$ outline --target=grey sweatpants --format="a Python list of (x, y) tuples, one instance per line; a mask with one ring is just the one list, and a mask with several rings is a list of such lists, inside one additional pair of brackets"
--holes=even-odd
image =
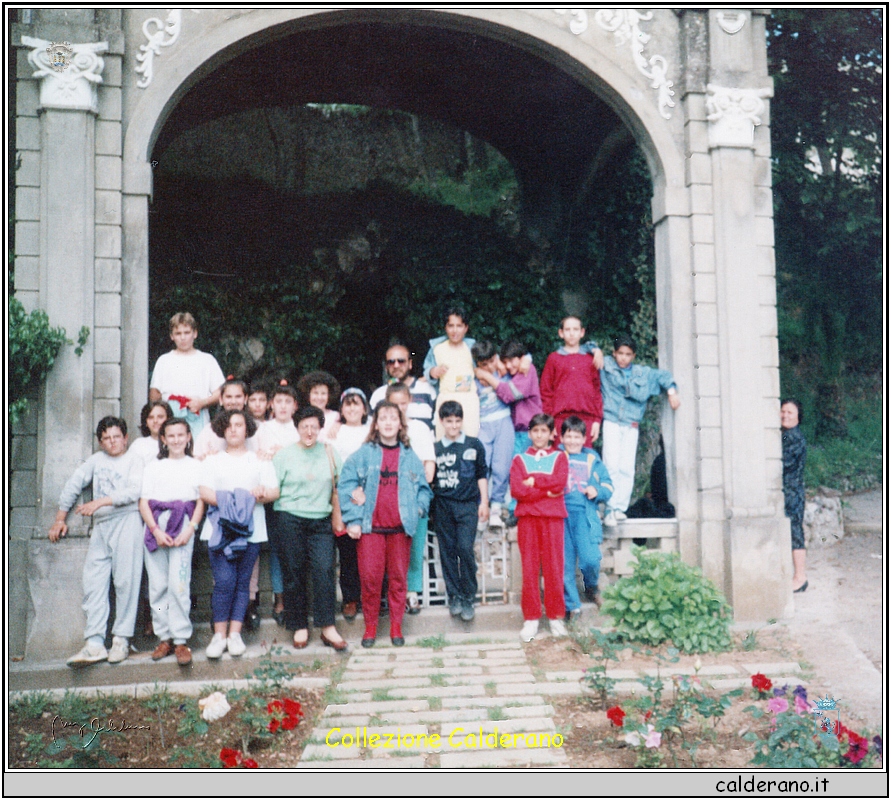
[(108, 596), (110, 581), (114, 581), (116, 597), (116, 614), (112, 631), (115, 636), (130, 638), (134, 632), (143, 562), (144, 543), (143, 538), (144, 533), (142, 520), (138, 511), (132, 510), (96, 522), (92, 531), (83, 571), (84, 598), (82, 606), (86, 615), (85, 639), (95, 636), (105, 637), (108, 618), (110, 611)]

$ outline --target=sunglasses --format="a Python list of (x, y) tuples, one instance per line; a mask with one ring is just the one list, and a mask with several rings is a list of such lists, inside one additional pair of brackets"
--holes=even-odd
[(394, 359), (387, 359), (386, 362), (387, 365), (390, 366), (398, 364), (402, 365), (407, 363), (408, 359), (404, 358), (398, 358)]

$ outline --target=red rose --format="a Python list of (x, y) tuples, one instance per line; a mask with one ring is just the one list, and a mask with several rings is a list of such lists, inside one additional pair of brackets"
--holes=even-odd
[(278, 719), (273, 718), (269, 723), (267, 727), (270, 733), (275, 733), (278, 729), (281, 724)]
[(623, 721), (626, 714), (619, 706), (615, 706), (607, 710), (606, 714), (611, 723), (617, 727), (623, 727)]
[(267, 708), (267, 712), (271, 714), (278, 713), (283, 710), (283, 705), (281, 701), (278, 700), (268, 703)]
[(751, 680), (752, 686), (761, 694), (771, 691), (773, 684), (763, 673), (757, 673), (752, 675)]
[(250, 758), (245, 758), (242, 763), (243, 768), (250, 768), (254, 769), (258, 768), (258, 763), (254, 760)]
[(283, 730), (291, 730), (295, 728), (299, 723), (299, 719), (295, 716), (288, 716), (283, 720), (282, 725)]
[(228, 748), (222, 748), (220, 752), (220, 758), (223, 764), (224, 768), (233, 768), (238, 766), (239, 761), (241, 758), (241, 753), (240, 751)]
[(298, 702), (285, 698), (283, 701), (283, 706), (285, 714), (289, 716), (302, 717), (303, 715), (301, 704)]

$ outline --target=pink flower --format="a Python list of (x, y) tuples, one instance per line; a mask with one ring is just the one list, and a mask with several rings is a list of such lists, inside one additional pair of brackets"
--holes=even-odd
[(771, 712), (776, 714), (786, 712), (789, 708), (789, 702), (783, 697), (773, 697), (767, 703), (767, 709)]
[(795, 695), (794, 700), (794, 712), (800, 716), (810, 713), (810, 708), (807, 701), (799, 695)]
[(661, 743), (661, 733), (655, 731), (653, 724), (647, 726), (648, 731), (645, 740), (645, 746), (648, 748), (658, 748)]

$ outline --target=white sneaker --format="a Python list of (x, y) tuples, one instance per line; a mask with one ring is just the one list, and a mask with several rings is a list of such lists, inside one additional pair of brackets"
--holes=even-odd
[(609, 510), (603, 519), (603, 527), (613, 528), (617, 527), (618, 521), (617, 523), (616, 512), (613, 510)]
[(563, 621), (556, 619), (549, 619), (551, 635), (555, 637), (564, 637), (568, 636), (568, 632)]
[(219, 633), (215, 633), (211, 641), (206, 650), (206, 657), (212, 659), (217, 659), (221, 657), (223, 653), (227, 648), (227, 639), (225, 634)]
[(231, 656), (242, 656), (246, 650), (246, 646), (241, 636), (240, 632), (234, 632), (229, 634), (227, 645), (228, 651)]
[(123, 661), (129, 657), (129, 642), (127, 638), (114, 636), (111, 648), (108, 653), (107, 659), (109, 663), (118, 663)]
[(493, 508), (490, 512), (488, 523), (489, 527), (494, 528), (505, 529), (505, 523), (501, 515), (500, 510), (497, 513)]
[(520, 637), (522, 641), (529, 642), (533, 640), (538, 631), (539, 624), (538, 620), (526, 620), (520, 632)]
[(108, 653), (104, 645), (92, 645), (88, 641), (79, 652), (67, 660), (68, 666), (78, 666), (96, 663), (108, 659)]
[(614, 513), (615, 518), (618, 522), (622, 522), (628, 520), (627, 514), (620, 510), (616, 510), (612, 513)]

